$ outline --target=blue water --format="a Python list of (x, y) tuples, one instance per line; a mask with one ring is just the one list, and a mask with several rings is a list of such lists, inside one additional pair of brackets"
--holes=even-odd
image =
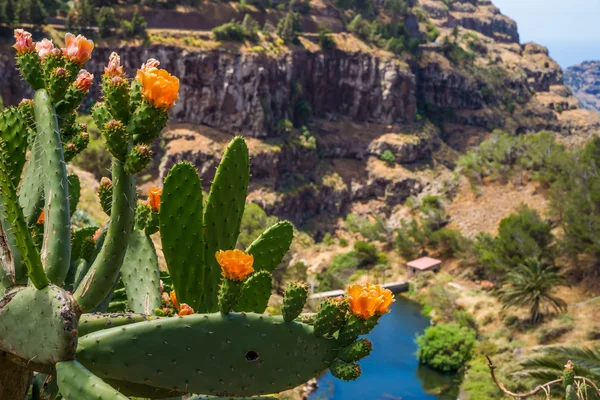
[(429, 324), (429, 320), (420, 314), (420, 306), (401, 296), (396, 296), (396, 302), (392, 305), (391, 312), (383, 317), (377, 327), (367, 336), (373, 343), (373, 351), (368, 357), (360, 361), (362, 373), (359, 379), (353, 382), (344, 382), (333, 377), (329, 372), (319, 379), (319, 389), (309, 397), (309, 400), (438, 400), (456, 400), (458, 388), (458, 377), (443, 375), (418, 364), (416, 356), (417, 346), (415, 342), (416, 335), (421, 334)]

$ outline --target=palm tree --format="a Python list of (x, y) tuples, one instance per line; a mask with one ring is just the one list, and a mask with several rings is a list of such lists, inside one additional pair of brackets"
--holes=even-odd
[[(520, 377), (527, 377), (532, 379), (539, 384), (553, 380), (562, 375), (566, 361), (571, 360), (575, 366), (575, 375), (589, 378), (594, 382), (600, 382), (600, 347), (594, 348), (589, 348), (573, 346), (548, 346), (540, 348), (533, 354), (520, 363), (523, 369), (515, 374)], [(599, 398), (593, 391), (590, 391), (590, 400)]]
[(564, 285), (564, 279), (556, 267), (543, 262), (536, 258), (527, 258), (514, 269), (507, 274), (505, 278), (505, 284), (500, 290), (499, 297), (504, 304), (504, 308), (511, 307), (520, 307), (524, 306), (529, 307), (530, 315), (530, 321), (533, 323), (539, 322), (542, 317), (542, 310), (545, 304), (557, 311), (561, 311), (566, 310), (567, 304), (561, 299), (552, 294), (556, 286)]

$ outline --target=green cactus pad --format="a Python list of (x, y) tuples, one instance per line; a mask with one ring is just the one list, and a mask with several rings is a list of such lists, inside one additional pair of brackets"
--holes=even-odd
[(247, 396), (279, 392), (299, 385), (316, 376), (328, 367), (336, 355), (334, 340), (314, 337), (310, 326), (294, 322), (285, 323), (281, 317), (250, 314), (231, 313), (227, 315), (217, 314), (200, 314), (143, 322), (95, 332), (80, 338), (77, 359), (94, 373), (103, 378), (121, 379), (127, 375), (128, 381), (163, 388), (221, 396)]
[(234, 311), (238, 311), (253, 312), (261, 314), (266, 310), (271, 294), (272, 288), (272, 274), (267, 271), (258, 271), (249, 276), (247, 280), (242, 284), (241, 295), (237, 302), (237, 304), (234, 308)]
[(71, 254), (71, 262), (81, 259), (90, 260), (94, 250), (95, 246), (95, 240), (93, 245), (90, 250), (90, 243), (85, 239), (92, 239), (98, 229), (98, 226), (88, 226), (83, 228), (75, 229), (72, 231), (71, 240), (72, 253)]
[(83, 336), (97, 331), (136, 323), (146, 321), (159, 319), (159, 317), (144, 314), (126, 313), (116, 314), (112, 313), (108, 314), (96, 313), (91, 314), (83, 314), (80, 319), (78, 329), (79, 336)]
[(127, 160), (125, 166), (126, 171), (130, 174), (136, 174), (142, 171), (152, 159), (152, 152), (148, 145), (142, 144), (138, 144), (133, 147), (130, 152), (127, 156)]
[(136, 398), (151, 399), (174, 400), (181, 400), (184, 393), (170, 389), (158, 388), (147, 385), (129, 382), (121, 380), (105, 379), (105, 382), (109, 384), (123, 394), (127, 396), (135, 396)]
[(564, 370), (563, 371), (562, 382), (563, 380), (563, 386), (565, 389), (569, 386), (575, 385), (574, 384), (575, 373), (573, 363), (569, 360), (565, 366)]
[(187, 400), (276, 400), (277, 398), (278, 397), (267, 396), (263, 396), (241, 397), (225, 397), (205, 395), (195, 395), (188, 398), (190, 399)]
[(62, 100), (70, 85), (74, 78), (71, 74), (67, 69), (61, 67), (57, 67), (46, 75), (46, 87), (53, 103), (55, 104)]
[(75, 293), (75, 297), (82, 309), (86, 311), (94, 309), (106, 298), (119, 278), (119, 271), (125, 255), (129, 239), (133, 226), (136, 200), (135, 183), (135, 177), (125, 173), (122, 163), (114, 158), (112, 171), (113, 177), (113, 200), (111, 208), (111, 221), (108, 227), (106, 237), (90, 269)]
[(204, 290), (203, 308), (209, 311), (216, 311), (217, 290), (216, 290), (221, 279), (221, 269), (214, 256), (218, 250), (228, 250), (234, 248), (239, 235), (241, 220), (245, 205), (249, 179), (249, 162), (247, 145), (242, 137), (235, 137), (230, 143), (216, 172), (208, 198), (204, 215), (205, 239), (206, 243), (204, 281)]
[(121, 161), (125, 161), (127, 156), (129, 137), (123, 124), (123, 123), (115, 119), (112, 119), (103, 125), (101, 129), (108, 149), (112, 155)]
[(152, 211), (149, 205), (145, 201), (139, 200), (136, 208), (135, 219), (135, 225), (136, 229), (141, 230), (145, 229), (147, 225), (148, 219)]
[(28, 276), (36, 288), (41, 289), (47, 285), (48, 281), (43, 269), (38, 251), (35, 249), (34, 244), (23, 216), (22, 210), (18, 203), (16, 193), (11, 181), (10, 174), (2, 158), (0, 156), (0, 194), (0, 221), (2, 221), (2, 231), (0, 235), (5, 236), (13, 254), (13, 261), (5, 265), (4, 259), (1, 266), (10, 270), (4, 272), (13, 283), (20, 283), (26, 279), (23, 263), (26, 267)]
[(94, 375), (82, 365), (76, 361), (59, 362), (56, 367), (58, 386), (61, 394), (65, 400), (129, 400), (126, 396), (122, 394), (98, 377)]
[(112, 182), (108, 177), (103, 177), (100, 182), (98, 189), (98, 194), (101, 206), (103, 210), (106, 214), (110, 216), (111, 212), (112, 200), (112, 195), (113, 187)]
[(44, 264), (48, 279), (55, 284), (62, 285), (67, 274), (70, 264), (70, 211), (68, 199), (69, 195), (66, 168), (64, 161), (61, 142), (53, 107), (48, 93), (43, 89), (37, 91), (34, 96), (34, 108), (37, 127), (38, 139), (42, 148), (42, 166), (45, 172), (44, 186), (45, 196), (45, 228), (42, 263)]
[(137, 230), (133, 230), (130, 239), (126, 255), (121, 270), (121, 275), (126, 289), (129, 308), (135, 313), (151, 314), (155, 308), (160, 307), (161, 303), (159, 291), (159, 284), (160, 278), (158, 261), (154, 245), (150, 237), (143, 231)]
[(127, 131), (133, 138), (134, 144), (151, 144), (159, 135), (166, 125), (168, 117), (168, 113), (161, 109), (156, 108), (145, 100), (142, 101), (133, 113), (127, 126)]
[(341, 360), (347, 362), (354, 362), (359, 360), (369, 355), (372, 350), (372, 344), (367, 338), (362, 338), (344, 348), (339, 352), (338, 357)]
[(339, 345), (343, 347), (347, 346), (353, 342), (361, 335), (369, 333), (376, 325), (380, 316), (375, 315), (371, 318), (367, 320), (362, 319), (353, 315), (349, 315), (346, 320), (345, 324), (340, 330), (338, 337), (338, 341)]
[(100, 129), (113, 118), (111, 114), (106, 106), (104, 102), (98, 102), (92, 107), (91, 112), (93, 118), (95, 122), (98, 129)]
[(33, 378), (32, 387), (32, 395), (31, 400), (55, 400), (58, 394), (58, 386), (56, 381), (56, 377), (51, 375), (47, 375), (43, 373), (39, 373)]
[(56, 112), (58, 116), (63, 116), (68, 114), (74, 111), (81, 103), (86, 94), (82, 91), (76, 86), (72, 84), (68, 88), (61, 101), (58, 102), (55, 106)]
[(246, 249), (246, 253), (254, 255), (254, 267), (256, 271), (265, 270), (271, 272), (278, 266), (289, 249), (293, 239), (293, 225), (287, 221), (280, 221), (266, 230)]
[[(163, 251), (178, 300), (182, 303), (186, 303), (199, 312), (207, 311), (206, 307), (200, 307), (204, 286), (204, 273), (203, 262), (205, 253), (203, 228), (202, 224), (203, 212), (202, 185), (195, 168), (190, 163), (178, 163), (170, 170), (164, 182), (160, 206), (160, 229)], [(212, 290), (216, 293), (216, 287)]]
[(105, 100), (105, 103), (108, 109), (115, 118), (126, 124), (127, 124), (129, 117), (129, 86), (127, 81), (124, 77), (116, 76), (118, 77), (107, 78), (103, 78), (102, 83), (102, 89)]
[(160, 213), (153, 210), (152, 210), (147, 219), (146, 224), (145, 230), (144, 230), (147, 235), (151, 235), (159, 231), (159, 229)]
[(5, 162), (11, 171), (13, 187), (17, 187), (19, 183), (25, 162), (25, 158), (27, 147), (28, 130), (26, 120), (20, 109), (16, 107), (8, 107), (0, 112), (0, 156), (5, 157)]
[(28, 226), (34, 225), (42, 210), (44, 203), (44, 180), (45, 172), (42, 163), (42, 147), (35, 132), (30, 131), (29, 137), (32, 138), (31, 150), (19, 191), (19, 203), (23, 210), (25, 221)]
[(314, 326), (316, 319), (316, 313), (307, 313), (299, 315), (295, 320), (298, 322), (301, 322), (309, 325)]
[(352, 381), (357, 379), (361, 374), (361, 370), (359, 366), (355, 364), (348, 363), (341, 361), (336, 361), (331, 365), (330, 370), (333, 376), (339, 379), (347, 381)]
[(69, 293), (54, 285), (50, 285), (40, 290), (33, 287), (27, 287), (10, 293), (0, 300), (0, 350), (14, 354), (24, 359), (31, 360), (41, 364), (53, 364), (60, 361), (69, 360), (74, 358), (77, 341), (77, 328), (80, 312), (75, 301)]
[(571, 385), (570, 385), (566, 387), (565, 394), (565, 400), (578, 400), (579, 398), (574, 387)]
[(69, 196), (70, 216), (72, 216), (76, 210), (78, 205), (81, 192), (81, 186), (79, 178), (76, 174), (72, 174), (67, 176), (68, 184)]
[(286, 285), (283, 301), (282, 313), (285, 321), (290, 321), (295, 320), (301, 313), (308, 297), (308, 288), (305, 282), (291, 282)]
[(241, 290), (243, 285), (243, 281), (236, 281), (227, 279), (223, 279), (220, 288), (218, 298), (218, 307), (220, 312), (224, 313), (228, 313), (233, 310), (238, 303), (238, 301), (241, 296)]
[(23, 79), (30, 85), (33, 90), (43, 89), (45, 87), (44, 74), (40, 59), (36, 51), (31, 53), (21, 54), (16, 57), (17, 65)]
[(348, 300), (340, 296), (336, 298), (330, 298), (326, 299), (320, 304), (318, 309), (314, 327), (314, 331), (316, 336), (328, 335), (332, 335), (337, 331), (344, 326), (348, 309)]

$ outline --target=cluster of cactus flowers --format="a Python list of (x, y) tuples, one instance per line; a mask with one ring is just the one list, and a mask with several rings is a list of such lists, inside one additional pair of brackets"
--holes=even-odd
[[(235, 249), (248, 190), (249, 172), (248, 148), (242, 137), (234, 137), (224, 153), (205, 201), (197, 170), (189, 163), (177, 163), (169, 172), (161, 188), (151, 188), (146, 200), (137, 200), (136, 176), (152, 158), (150, 147), (167, 123), (168, 115), (178, 97), (179, 81), (151, 59), (138, 69), (134, 80), (128, 78), (117, 54), (112, 53), (101, 79), (103, 99), (92, 108), (92, 115), (112, 157), (111, 179), (103, 178), (98, 189), (99, 202), (111, 220), (103, 227), (72, 228), (70, 221), (79, 201), (80, 185), (76, 175), (67, 175), (66, 163), (82, 151), (90, 140), (85, 125), (77, 123), (77, 110), (93, 82), (93, 76), (83, 69), (95, 46), (84, 37), (67, 34), (63, 50), (46, 39), (35, 44), (27, 31), (15, 30), (16, 59), (22, 77), (35, 91), (34, 98), (0, 112), (0, 308), (0, 357), (7, 362), (0, 366), (0, 398), (24, 398), (29, 391), (33, 398), (79, 400), (93, 399), (170, 398), (187, 394), (244, 398), (274, 393), (298, 386), (329, 369), (335, 377), (351, 381), (360, 375), (359, 360), (371, 353), (371, 342), (359, 336), (369, 333), (394, 300), (390, 291), (374, 285), (351, 285), (347, 295), (322, 301), (316, 313), (303, 314), (309, 292), (304, 282), (287, 283), (280, 316), (265, 314), (272, 290), (272, 271), (280, 264), (293, 239), (293, 227), (288, 221), (276, 222), (243, 251)], [(159, 271), (157, 253), (150, 235), (159, 232), (169, 274)], [(25, 376), (21, 384), (8, 384), (2, 380), (17, 373)]]

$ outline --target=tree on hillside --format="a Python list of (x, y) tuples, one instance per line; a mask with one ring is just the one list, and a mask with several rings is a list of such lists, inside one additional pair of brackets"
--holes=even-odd
[(515, 268), (507, 273), (504, 280), (504, 284), (500, 290), (499, 296), (505, 308), (512, 307), (528, 307), (530, 314), (530, 322), (535, 323), (540, 321), (546, 308), (551, 308), (558, 312), (566, 310), (567, 306), (565, 302), (554, 294), (555, 287), (564, 285), (564, 278), (555, 266), (547, 264), (540, 260), (535, 258), (528, 258), (521, 263)]
[(113, 30), (117, 29), (120, 26), (116, 17), (113, 9), (108, 7), (102, 7), (99, 12), (98, 21), (99, 33), (100, 37), (105, 38), (109, 37), (113, 34)]
[(285, 42), (289, 44), (298, 42), (298, 37), (302, 31), (301, 18), (299, 14), (295, 12), (288, 12), (284, 18), (280, 20), (277, 26), (277, 33)]
[(14, 23), (18, 22), (17, 19), (17, 4), (16, 0), (6, 0), (6, 1), (3, 8), (5, 21), (8, 26), (13, 26)]

